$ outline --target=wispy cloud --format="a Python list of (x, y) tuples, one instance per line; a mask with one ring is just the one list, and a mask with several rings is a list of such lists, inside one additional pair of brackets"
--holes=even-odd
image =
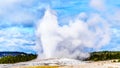
[[(26, 28), (14, 27), (10, 27), (8, 28), (7, 28), (0, 30), (0, 47), (1, 47), (0, 51), (4, 50), (4, 51), (8, 50), (6, 51), (22, 51), (23, 49), (27, 49), (25, 50), (30, 49), (32, 50), (34, 48), (30, 48), (35, 45), (35, 41), (34, 43), (35, 39), (35, 37), (33, 33), (34, 33), (33, 29), (29, 30), (31, 28)], [(29, 48), (26, 47), (29, 46)]]
[(35, 9), (34, 8), (36, 3), (37, 6), (37, 2), (33, 0), (28, 0), (30, 1), (24, 0), (3, 0), (5, 1), (0, 1), (0, 19), (1, 23), (4, 23), (0, 25), (2, 26), (3, 25), (16, 25), (14, 24), (18, 25), (16, 24), (21, 25), (19, 24), (24, 25), (28, 25), (32, 24), (33, 26), (33, 24), (36, 20), (39, 15), (37, 17), (36, 14), (37, 10)]
[(103, 10), (108, 9), (106, 7), (105, 0), (90, 0), (90, 6), (95, 9), (98, 10), (102, 11)]
[(36, 0), (37, 1), (31, 0), (4, 0), (2, 1), (0, 1), (0, 51), (18, 51), (31, 52), (36, 50), (34, 49), (35, 43), (35, 38), (36, 40), (35, 33), (35, 24), (37, 20), (40, 16), (42, 14), (40, 10), (42, 9), (37, 7), (39, 7), (39, 2)]

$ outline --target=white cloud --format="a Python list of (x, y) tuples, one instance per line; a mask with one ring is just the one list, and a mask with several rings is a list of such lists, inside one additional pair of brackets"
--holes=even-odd
[(27, 31), (29, 30), (29, 28), (26, 32), (24, 27), (24, 30), (23, 28), (15, 27), (8, 27), (10, 28), (1, 29), (0, 32), (0, 48), (1, 46), (0, 51), (4, 50), (2, 51), (21, 51), (30, 50), (34, 51), (33, 46), (34, 48), (35, 42), (34, 40), (36, 40), (32, 37), (34, 37), (34, 34), (30, 34), (34, 32), (31, 32)]
[[(20, 51), (24, 51), (28, 52), (28, 50), (31, 51), (36, 51), (35, 48), (35, 38), (36, 38), (34, 34), (34, 26), (35, 22), (39, 16), (39, 15), (41, 12), (38, 4), (39, 4), (39, 0), (28, 0), (30, 1), (26, 0), (0, 0), (0, 29), (1, 27), (0, 32), (0, 51), (18, 51), (16, 50)], [(26, 27), (23, 27), (24, 26)]]
[(0, 18), (1, 22), (5, 23), (3, 25), (5, 24), (6, 26), (6, 22), (9, 22), (9, 24), (12, 23), (12, 24), (16, 24), (20, 25), (21, 24), (25, 25), (29, 24), (33, 24), (37, 18), (38, 17), (33, 14), (34, 4), (36, 1), (32, 0), (26, 1), (28, 0), (1, 0), (0, 3)]
[(90, 0), (90, 6), (95, 9), (98, 10), (100, 10), (101, 11), (106, 9), (105, 2), (105, 0)]

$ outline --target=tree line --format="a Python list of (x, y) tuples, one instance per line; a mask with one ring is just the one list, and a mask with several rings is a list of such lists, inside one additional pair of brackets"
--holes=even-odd
[(120, 51), (101, 51), (99, 52), (94, 52), (90, 53), (90, 57), (84, 60), (98, 61), (109, 60), (115, 59), (119, 59), (118, 61), (120, 62)]
[(10, 56), (5, 56), (0, 58), (0, 64), (7, 64), (12, 63), (23, 62), (32, 60), (37, 58), (37, 55), (35, 54), (20, 54), (22, 55)]

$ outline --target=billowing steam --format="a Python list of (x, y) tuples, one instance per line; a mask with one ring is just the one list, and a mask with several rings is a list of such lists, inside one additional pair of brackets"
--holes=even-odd
[(56, 14), (53, 10), (47, 9), (42, 19), (41, 18), (37, 27), (37, 35), (40, 39), (39, 40), (43, 48), (44, 59), (45, 58), (64, 58), (62, 57), (71, 58), (80, 58), (78, 59), (84, 58), (89, 56), (89, 54), (84, 50), (87, 48), (91, 48), (97, 50), (102, 46), (106, 45), (110, 40), (109, 25), (108, 25), (106, 20), (102, 18), (101, 17), (100, 15), (96, 14), (90, 14), (89, 16), (85, 13), (80, 13), (74, 20), (70, 20), (68, 25), (66, 25), (60, 26), (58, 21), (57, 18)]

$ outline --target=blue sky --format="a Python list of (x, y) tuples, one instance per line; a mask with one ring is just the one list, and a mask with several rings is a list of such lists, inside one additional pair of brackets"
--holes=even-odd
[[(103, 46), (100, 50), (120, 50), (120, 12), (120, 0), (28, 0), (1, 0), (0, 3), (0, 51), (21, 51), (30, 53), (32, 52), (36, 52), (36, 39), (37, 41), (36, 32), (36, 25), (38, 22), (43, 16), (45, 11), (45, 7), (49, 6), (52, 10), (56, 11), (59, 23), (60, 26), (67, 25), (69, 20), (73, 19), (78, 15), (81, 13), (84, 13), (89, 17), (95, 14), (99, 15), (108, 22), (107, 24), (109, 25), (110, 41), (109, 43)], [(83, 18), (84, 21), (88, 20), (86, 19), (88, 18)]]

